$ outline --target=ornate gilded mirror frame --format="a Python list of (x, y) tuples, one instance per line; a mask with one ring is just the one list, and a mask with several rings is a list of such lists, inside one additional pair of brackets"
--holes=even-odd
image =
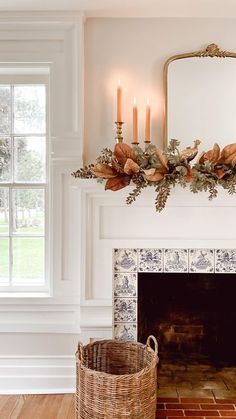
[(164, 67), (163, 73), (164, 89), (164, 123), (163, 136), (163, 140), (164, 150), (167, 146), (168, 140), (167, 135), (168, 137), (168, 131), (167, 127), (168, 123), (168, 71), (170, 63), (174, 61), (187, 58), (200, 57), (200, 58), (205, 57), (215, 57), (224, 58), (228, 57), (232, 58), (236, 58), (236, 53), (223, 50), (220, 49), (216, 44), (212, 43), (207, 46), (206, 49), (193, 52), (185, 53), (172, 56), (165, 62)]

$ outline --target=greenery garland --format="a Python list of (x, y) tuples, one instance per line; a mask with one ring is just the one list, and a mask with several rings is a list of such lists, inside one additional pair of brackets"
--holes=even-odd
[(115, 145), (114, 151), (107, 148), (103, 149), (95, 164), (91, 164), (78, 170), (71, 174), (76, 178), (89, 179), (94, 178), (101, 182), (105, 180), (105, 190), (117, 191), (127, 186), (132, 182), (134, 188), (129, 194), (126, 200), (126, 204), (132, 204), (141, 193), (144, 188), (151, 186), (155, 188), (156, 194), (155, 207), (158, 212), (163, 210), (174, 186), (179, 185), (184, 188), (188, 185), (193, 193), (196, 193), (204, 191), (209, 193), (210, 200), (216, 197), (218, 193), (218, 186), (223, 187), (230, 194), (236, 194), (236, 143), (228, 145), (221, 150), (218, 144), (215, 143), (212, 149), (206, 152), (202, 153), (196, 164), (189, 164), (198, 155), (199, 140), (194, 140), (194, 147), (188, 147), (181, 151), (179, 149), (180, 141), (173, 139), (170, 141), (166, 151), (162, 151), (152, 144), (148, 145), (144, 151), (137, 144), (132, 147), (125, 143), (119, 143)]

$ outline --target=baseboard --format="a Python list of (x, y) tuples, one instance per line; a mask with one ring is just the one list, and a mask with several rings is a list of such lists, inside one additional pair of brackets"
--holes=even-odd
[(75, 357), (71, 356), (48, 356), (44, 357), (40, 356), (26, 356), (8, 357), (0, 356), (0, 394), (38, 394), (73, 393), (75, 392), (75, 384), (76, 380), (75, 367)]

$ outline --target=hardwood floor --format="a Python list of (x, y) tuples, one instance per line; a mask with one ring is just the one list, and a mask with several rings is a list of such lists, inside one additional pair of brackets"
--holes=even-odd
[(54, 395), (28, 395), (4, 396), (0, 396), (0, 419), (75, 419), (74, 398), (74, 394), (65, 394), (63, 395), (58, 394)]

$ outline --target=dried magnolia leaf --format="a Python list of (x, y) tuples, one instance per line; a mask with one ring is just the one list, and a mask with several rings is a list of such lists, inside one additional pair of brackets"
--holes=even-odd
[(191, 182), (191, 181), (193, 177), (193, 170), (189, 165), (187, 168), (187, 173), (185, 177), (186, 181), (187, 182)]
[(204, 152), (202, 152), (198, 160), (199, 165), (200, 164), (203, 164), (205, 160), (204, 156), (205, 156), (206, 153)]
[(144, 170), (145, 175), (150, 176), (148, 175), (153, 175), (156, 171), (156, 169), (155, 168), (152, 168)]
[(160, 149), (156, 149), (156, 153), (159, 159), (162, 166), (167, 170), (168, 170), (168, 164), (167, 159), (165, 155), (163, 155), (163, 153)]
[(108, 190), (117, 191), (129, 185), (131, 178), (128, 176), (118, 176), (107, 180), (105, 187), (105, 190)]
[(218, 144), (216, 143), (215, 143), (212, 150), (212, 154), (211, 161), (213, 164), (217, 162), (220, 156), (220, 148)]
[(235, 163), (233, 163), (235, 160), (236, 156), (236, 152), (233, 153), (225, 159), (224, 163), (227, 164), (233, 165), (234, 167)]
[(97, 163), (92, 170), (92, 173), (97, 177), (103, 178), (105, 179), (114, 178), (116, 175), (117, 177), (117, 172), (111, 167), (107, 164), (103, 163)]
[(215, 173), (218, 179), (222, 179), (224, 177), (225, 173), (225, 171), (223, 169), (219, 168), (220, 169), (215, 169)]
[(231, 163), (233, 165), (231, 166), (236, 166), (236, 155), (235, 153)]
[(219, 163), (223, 163), (224, 164), (229, 157), (236, 152), (236, 143), (232, 143), (234, 144), (230, 144), (224, 147), (221, 153), (221, 154), (220, 158)]
[(162, 180), (164, 176), (163, 174), (157, 171), (156, 170), (154, 174), (145, 175), (145, 179), (149, 181), (154, 182)]
[(120, 164), (125, 165), (126, 162), (128, 158), (129, 158), (136, 162), (136, 157), (131, 147), (128, 145), (124, 143), (119, 143), (115, 145), (114, 154)]
[(133, 159), (128, 158), (125, 164), (124, 168), (124, 172), (129, 175), (131, 175), (139, 172), (140, 168), (137, 163), (132, 160)]
[(212, 149), (207, 151), (208, 152), (203, 152), (201, 156), (200, 155), (199, 163), (201, 164), (205, 162), (203, 161), (209, 161), (214, 164), (217, 162), (218, 162), (220, 155), (220, 148), (218, 144), (216, 143), (215, 143)]

